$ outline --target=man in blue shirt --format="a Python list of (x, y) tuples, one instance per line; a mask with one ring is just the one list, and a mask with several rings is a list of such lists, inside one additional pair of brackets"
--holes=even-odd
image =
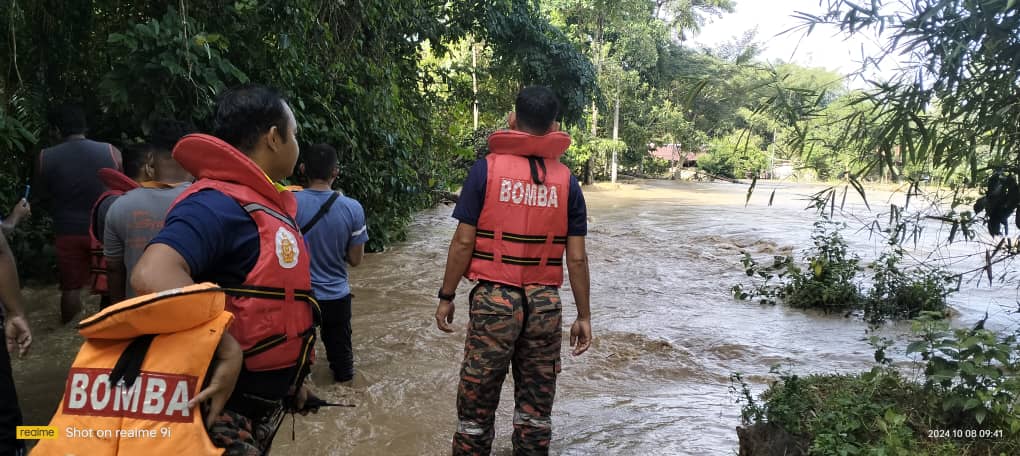
[(297, 221), (305, 238), (311, 261), (311, 277), (313, 289), (322, 310), (322, 338), (335, 381), (346, 382), (353, 379), (354, 372), (351, 330), (352, 302), (346, 264), (356, 267), (360, 264), (364, 253), (364, 244), (368, 241), (367, 228), (363, 209), (359, 202), (331, 189), (339, 171), (337, 153), (333, 147), (325, 144), (316, 144), (301, 152), (304, 161), (300, 168), (310, 182), (308, 188), (295, 194), (298, 202)]

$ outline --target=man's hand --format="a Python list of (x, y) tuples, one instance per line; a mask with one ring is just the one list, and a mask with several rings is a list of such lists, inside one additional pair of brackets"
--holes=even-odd
[(435, 316), (437, 327), (444, 332), (451, 333), (455, 330), (449, 326), (453, 321), (455, 310), (455, 306), (452, 301), (444, 300), (440, 300), (436, 312)]
[(14, 353), (17, 346), (19, 358), (24, 357), (27, 353), (32, 342), (32, 335), (27, 321), (23, 315), (9, 316), (5, 323), (6, 345), (8, 353)]
[(293, 398), (291, 404), (292, 409), (289, 411), (305, 416), (310, 412), (317, 414), (319, 410), (318, 405), (305, 408), (308, 404), (310, 399), (315, 399), (312, 403), (321, 403), (321, 400), (316, 397), (308, 388), (306, 385), (302, 384), (295, 393), (292, 387), (290, 393)]
[(26, 201), (23, 197), (14, 207), (11, 211), (8, 217), (14, 225), (18, 223), (25, 218), (29, 217), (31, 214), (31, 207), (27, 200)]
[(570, 346), (574, 347), (573, 354), (575, 356), (582, 354), (590, 347), (592, 340), (590, 321), (586, 319), (577, 319), (571, 327), (570, 334)]
[(207, 428), (211, 428), (215, 418), (219, 416), (232, 393), (241, 370), (243, 359), (243, 354), (240, 346), (237, 342), (229, 333), (224, 333), (215, 352), (216, 362), (214, 370), (210, 375), (210, 380), (207, 387), (196, 395), (188, 404), (190, 410), (204, 402), (208, 402), (208, 412), (205, 420)]

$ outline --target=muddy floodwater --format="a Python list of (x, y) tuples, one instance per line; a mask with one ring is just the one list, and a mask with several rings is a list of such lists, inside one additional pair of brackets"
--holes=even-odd
[[(810, 244), (814, 212), (805, 210), (804, 196), (817, 188), (797, 185), (760, 185), (745, 208), (746, 184), (645, 181), (615, 187), (606, 185), (585, 190), (589, 213), (588, 250), (591, 262), (593, 347), (579, 358), (570, 356), (564, 332), (563, 364), (554, 411), (554, 454), (645, 455), (652, 454), (719, 455), (736, 454), (739, 407), (729, 389), (731, 372), (742, 372), (760, 392), (769, 379), (768, 370), (777, 363), (797, 373), (861, 371), (873, 366), (873, 350), (866, 341), (866, 325), (858, 319), (732, 300), (730, 286), (748, 282), (740, 262), (742, 250), (766, 261), (775, 254), (799, 253)], [(383, 253), (367, 255), (363, 264), (351, 272), (354, 301), (353, 333), (357, 375), (351, 386), (331, 386), (322, 348), (311, 378), (317, 391), (327, 399), (355, 404), (353, 408), (324, 409), (320, 414), (286, 419), (274, 443), (273, 455), (449, 455), (450, 439), (456, 425), (455, 396), (465, 331), (469, 285), (465, 280), (458, 291), (455, 334), (443, 334), (434, 327), (435, 291), (440, 284), (448, 243), (457, 222), (449, 217), (453, 206), (440, 206), (416, 215), (406, 240)], [(54, 289), (25, 290), (36, 340), (31, 357), (13, 363), (26, 425), (45, 425), (59, 401), (67, 369), (81, 341), (73, 329), (57, 324), (58, 295)], [(1017, 291), (1014, 283), (992, 285), (969, 281), (951, 299), (955, 325), (971, 324), (988, 313), (990, 326), (1007, 330), (1016, 328)], [(494, 454), (511, 454), (512, 380), (508, 375), (499, 409)], [(849, 243), (866, 261), (878, 256), (883, 240), (859, 231), (850, 220)], [(888, 210), (890, 200), (902, 204), (902, 195), (868, 195), (874, 212)], [(565, 331), (576, 315), (568, 284), (563, 287)], [(985, 249), (972, 242), (938, 253), (949, 258)], [(872, 217), (852, 189), (847, 204), (861, 218)], [(909, 331), (909, 324), (890, 324), (881, 332), (901, 340)], [(965, 271), (979, 264), (965, 259), (953, 267)], [(921, 258), (928, 253), (923, 242), (912, 253)], [(941, 228), (933, 225), (926, 233), (938, 237)], [(776, 191), (772, 206), (767, 205), (773, 187)]]

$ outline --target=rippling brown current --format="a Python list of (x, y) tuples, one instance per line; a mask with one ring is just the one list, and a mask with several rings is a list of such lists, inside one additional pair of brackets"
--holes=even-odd
[[(769, 367), (778, 364), (799, 373), (866, 370), (872, 365), (872, 350), (865, 340), (866, 325), (858, 319), (733, 301), (729, 289), (735, 283), (747, 283), (740, 261), (742, 250), (766, 261), (774, 254), (798, 253), (809, 245), (814, 213), (805, 209), (803, 197), (817, 189), (803, 186), (779, 185), (772, 208), (768, 206), (770, 187), (760, 185), (745, 208), (746, 186), (723, 183), (701, 184), (649, 181), (612, 188), (605, 186), (585, 190), (589, 209), (588, 249), (591, 263), (594, 345), (581, 357), (570, 357), (565, 336), (563, 369), (554, 408), (554, 454), (686, 455), (735, 454), (739, 407), (729, 389), (731, 372), (743, 372), (760, 391), (767, 384)], [(448, 243), (457, 222), (449, 217), (453, 207), (441, 206), (416, 215), (407, 240), (383, 253), (368, 255), (362, 265), (352, 271), (354, 344), (358, 374), (351, 387), (331, 386), (322, 348), (311, 378), (321, 397), (358, 405), (354, 408), (323, 409), (319, 414), (295, 418), (293, 441), (288, 417), (274, 442), (273, 455), (448, 455), (450, 438), (456, 426), (455, 395), (466, 321), (467, 281), (459, 289), (455, 335), (442, 334), (434, 326), (435, 292), (441, 279)], [(45, 425), (58, 403), (68, 367), (81, 341), (72, 328), (57, 325), (58, 295), (54, 289), (25, 290), (36, 339), (32, 355), (13, 364), (26, 424)], [(980, 288), (968, 283), (951, 300), (959, 325), (975, 322), (988, 311), (990, 326), (1015, 329), (1016, 289), (1012, 284), (989, 287), (986, 281)], [(498, 415), (494, 455), (510, 454), (513, 379), (507, 378)], [(866, 260), (876, 257), (882, 241), (856, 229), (852, 221), (846, 236)], [(564, 286), (565, 330), (574, 319), (572, 296)], [(973, 242), (941, 253), (947, 256), (984, 249)], [(901, 340), (910, 326), (900, 323), (882, 330)], [(889, 202), (869, 195), (873, 209)], [(850, 204), (863, 217), (869, 217), (861, 203)], [(954, 267), (962, 271), (974, 265), (965, 261)]]

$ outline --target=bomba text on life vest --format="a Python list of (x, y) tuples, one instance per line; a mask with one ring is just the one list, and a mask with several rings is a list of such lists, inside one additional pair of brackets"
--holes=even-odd
[(531, 182), (508, 178), (501, 178), (499, 200), (501, 202), (511, 202), (518, 205), (522, 204), (527, 206), (538, 207), (547, 207), (558, 208), (558, 195), (557, 186), (538, 185)]
[(143, 371), (130, 388), (122, 383), (111, 385), (109, 381), (109, 369), (79, 368), (72, 368), (65, 388), (63, 413), (69, 415), (80, 415), (135, 418), (166, 422), (176, 422), (187, 423), (193, 420), (187, 403), (196, 393), (197, 378), (190, 376)]

